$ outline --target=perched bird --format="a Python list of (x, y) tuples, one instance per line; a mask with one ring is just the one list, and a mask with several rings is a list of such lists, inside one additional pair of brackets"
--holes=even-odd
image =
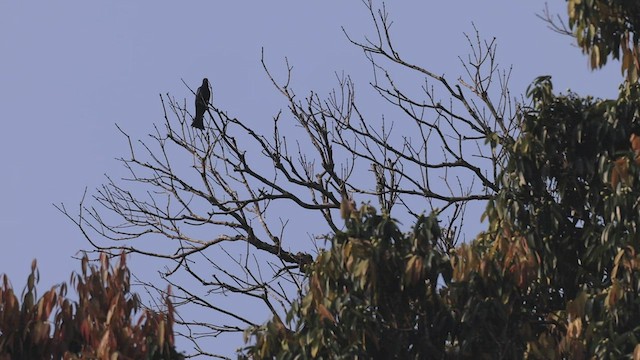
[(210, 97), (209, 83), (207, 78), (204, 78), (201, 86), (197, 89), (195, 101), (196, 114), (191, 126), (199, 129), (204, 130), (204, 125), (203, 120), (204, 114), (207, 108)]

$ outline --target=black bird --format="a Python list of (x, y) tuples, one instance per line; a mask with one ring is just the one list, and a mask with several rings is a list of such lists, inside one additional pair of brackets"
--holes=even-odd
[(207, 78), (204, 78), (201, 86), (197, 89), (195, 101), (196, 114), (191, 126), (199, 129), (204, 130), (204, 126), (203, 121), (204, 114), (207, 108), (210, 97), (209, 83)]

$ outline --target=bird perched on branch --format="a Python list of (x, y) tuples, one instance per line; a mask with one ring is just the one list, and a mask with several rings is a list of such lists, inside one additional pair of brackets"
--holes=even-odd
[(204, 130), (204, 125), (203, 120), (204, 114), (208, 106), (210, 98), (209, 83), (207, 78), (204, 78), (201, 86), (197, 89), (195, 101), (196, 114), (191, 126), (199, 129)]

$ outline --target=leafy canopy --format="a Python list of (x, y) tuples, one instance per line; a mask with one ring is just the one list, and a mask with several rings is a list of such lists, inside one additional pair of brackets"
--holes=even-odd
[(32, 270), (20, 301), (14, 292), (5, 274), (0, 289), (0, 359), (163, 359), (181, 359), (185, 357), (175, 351), (173, 330), (174, 314), (172, 303), (166, 301), (167, 313), (156, 312), (146, 309), (140, 313), (141, 304), (137, 295), (130, 293), (130, 275), (123, 253), (118, 264), (111, 268), (106, 254), (100, 255), (100, 266), (90, 266), (85, 255), (82, 260), (82, 270), (80, 274), (74, 273), (71, 278), (71, 284), (77, 292), (77, 302), (67, 298), (67, 284), (63, 283), (48, 290), (41, 297), (37, 296), (35, 288), (39, 275), (34, 259)]

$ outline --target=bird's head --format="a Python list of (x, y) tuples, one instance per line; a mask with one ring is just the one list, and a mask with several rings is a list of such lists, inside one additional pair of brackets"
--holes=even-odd
[(207, 78), (204, 78), (202, 84), (204, 86), (208, 86), (209, 84), (209, 82)]

